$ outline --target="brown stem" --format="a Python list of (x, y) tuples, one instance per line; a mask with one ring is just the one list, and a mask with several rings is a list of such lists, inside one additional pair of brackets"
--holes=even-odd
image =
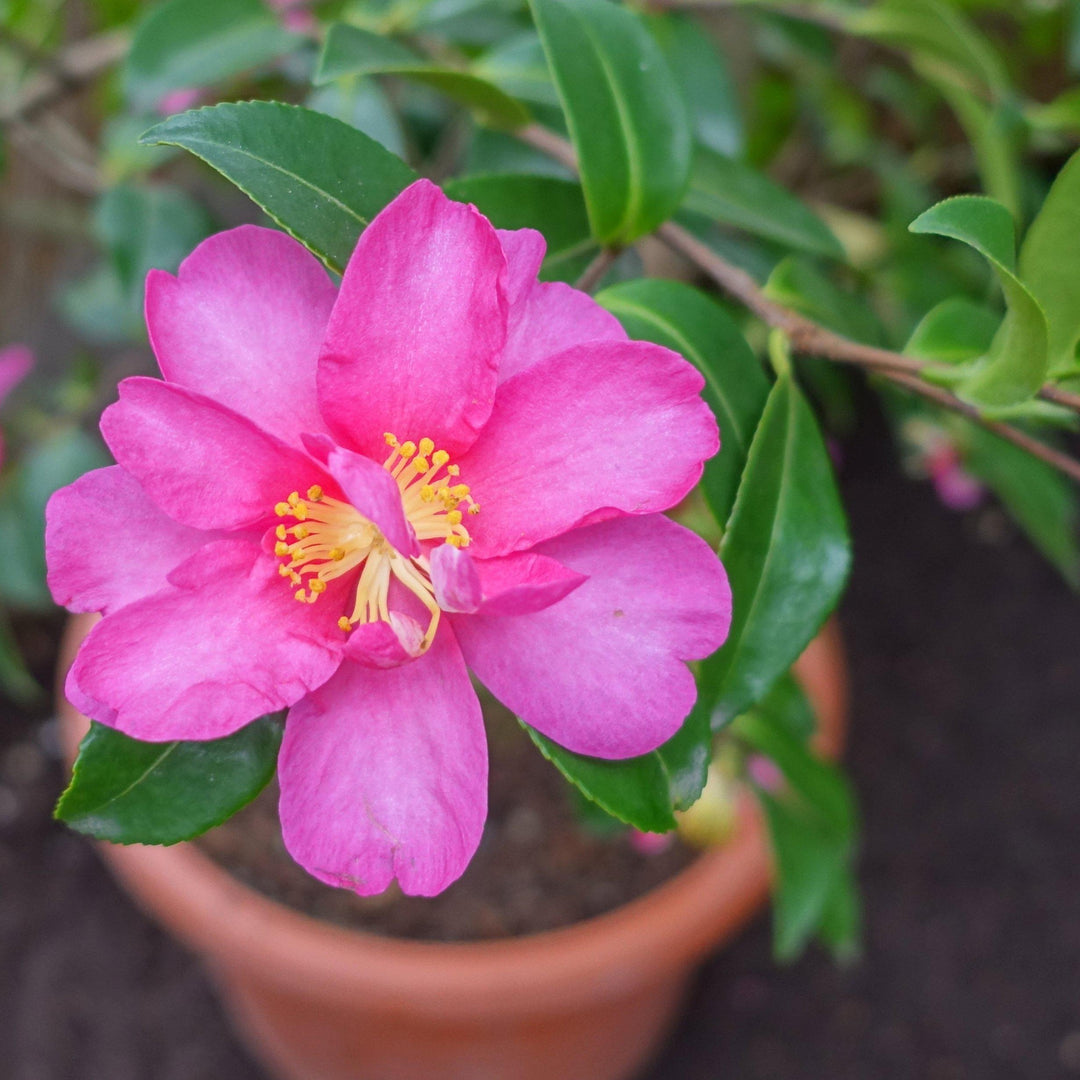
[[(670, 220), (655, 231), (658, 238), (690, 261), (770, 327), (781, 330), (789, 339), (794, 351), (865, 368), (922, 397), (967, 418), (1031, 453), (1080, 483), (1080, 462), (1010, 425), (984, 417), (977, 409), (945, 389), (921, 379), (921, 374), (935, 366), (911, 357), (852, 341), (771, 300), (749, 274), (724, 259), (681, 226)], [(577, 166), (572, 148), (565, 139), (533, 123), (517, 131), (518, 137), (568, 166)], [(1080, 397), (1047, 385), (1040, 392), (1040, 396), (1080, 412)]]
[(592, 260), (575, 283), (574, 288), (591, 294), (618, 256), (619, 250), (612, 248), (602, 248)]

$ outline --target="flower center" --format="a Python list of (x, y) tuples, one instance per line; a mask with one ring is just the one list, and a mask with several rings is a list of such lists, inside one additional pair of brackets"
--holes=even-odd
[[(294, 523), (277, 525), (275, 553), (282, 561), (278, 572), (295, 586), (294, 598), (301, 603), (315, 603), (333, 579), (359, 571), (352, 612), (337, 621), (344, 632), (356, 625), (378, 620), (389, 621), (388, 592), (391, 580), (396, 579), (424, 604), (431, 619), (418, 649), (422, 652), (430, 646), (441, 617), (431, 582), (429, 561), (425, 554), (406, 558), (385, 540), (378, 527), (346, 502), (327, 496), (319, 486), (312, 486), (303, 499), (297, 491), (275, 506), (275, 514)], [(451, 464), (448, 452), (435, 449), (432, 439), (401, 443), (393, 433), (384, 435), (390, 453), (382, 465), (397, 482), (406, 516), (420, 542), (443, 542), (465, 548), (470, 540), (461, 505), (473, 516), (481, 509), (473, 500), (467, 485), (458, 482), (460, 467)]]

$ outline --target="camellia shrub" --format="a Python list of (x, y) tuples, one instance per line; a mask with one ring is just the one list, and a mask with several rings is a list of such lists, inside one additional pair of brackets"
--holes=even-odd
[[(789, 669), (840, 601), (852, 554), (833, 468), (855, 411), (879, 398), (906, 466), (958, 511), (995, 497), (1073, 587), (1078, 583), (1074, 487), (1080, 465), (1066, 450), (1080, 404), (1080, 159), (1069, 158), (1080, 127), (1080, 24), (1075, 5), (889, 0), (869, 3), (667, 0), (362, 0), (316, 4), (229, 0), (87, 5), (81, 39), (53, 8), (27, 1), (8, 4), (2, 70), (14, 150), (86, 200), (100, 260), (57, 292), (58, 311), (100, 358), (125, 354), (148, 339), (160, 372), (117, 380), (107, 359), (91, 394), (54, 396), (36, 429), (16, 432), (0, 497), (0, 536), (25, 528), (27, 463), (44, 458), (46, 581), (57, 604), (101, 615), (67, 676), (67, 698), (94, 721), (56, 815), (78, 830), (117, 843), (175, 844), (225, 821), (278, 775), (283, 841), (293, 858), (321, 881), (357, 892), (439, 893), (460, 876), (478, 845), (486, 816), (487, 748), (474, 679), (509, 708), (545, 757), (590, 804), (645, 836), (672, 831), (703, 793), (718, 746), (760, 798), (774, 847), (777, 954), (790, 957), (816, 935), (841, 956), (857, 947), (856, 810), (844, 776), (810, 751), (813, 717)], [(8, 610), (37, 603), (45, 570), (31, 560)], [(99, 430), (116, 465), (72, 449), (103, 407)], [(29, 367), (27, 352), (0, 353), (0, 395)], [(65, 114), (66, 99), (93, 85), (92, 123)], [(4, 671), (25, 678), (5, 638)]]

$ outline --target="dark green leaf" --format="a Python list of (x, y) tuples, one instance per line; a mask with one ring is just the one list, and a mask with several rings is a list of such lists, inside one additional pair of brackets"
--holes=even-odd
[(691, 164), (691, 130), (685, 102), (658, 46), (635, 13), (609, 0), (531, 0), (532, 11), (564, 110), (577, 156), (594, 236), (603, 244), (627, 243), (655, 229), (673, 213), (685, 191)]
[(904, 350), (907, 355), (952, 364), (959, 364), (976, 359), (988, 352), (1001, 321), (999, 315), (981, 305), (962, 297), (955, 297), (943, 301), (928, 312), (915, 328)]
[(733, 592), (733, 620), (726, 645), (701, 665), (700, 691), (713, 708), (713, 727), (722, 727), (759, 700), (790, 667), (836, 605), (850, 569), (850, 546), (845, 519), (826, 448), (811, 409), (787, 374), (775, 383), (755, 434), (721, 551)]
[(670, 67), (682, 89), (689, 108), (694, 134), (699, 145), (723, 155), (735, 156), (741, 153), (743, 146), (743, 133), (737, 93), (725, 60), (711, 36), (692, 17), (671, 13), (651, 17), (649, 24), (667, 59)]
[(1013, 219), (1008, 210), (995, 200), (979, 196), (959, 196), (937, 204), (919, 217), (909, 227), (912, 232), (944, 236), (959, 240), (976, 250), (988, 260), (1001, 285), (1007, 303), (1007, 315), (981, 365), (960, 387), (961, 395), (979, 406), (1006, 406), (1028, 399), (1036, 393), (1046, 379), (1048, 339), (1046, 317), (1039, 303), (1015, 274), (1015, 243)]
[(314, 79), (317, 86), (343, 77), (374, 74), (395, 75), (429, 85), (476, 112), (483, 122), (500, 127), (515, 128), (528, 122), (529, 114), (526, 108), (492, 83), (470, 72), (435, 65), (394, 40), (342, 23), (330, 26)]
[(141, 141), (152, 144), (164, 143), (183, 147), (211, 165), (252, 198), (275, 221), (320, 257), (333, 271), (342, 272), (364, 226), (417, 176), (407, 165), (375, 141), (339, 120), (318, 112), (274, 102), (246, 102), (199, 109), (172, 117), (148, 131)]
[(137, 108), (152, 109), (168, 91), (207, 86), (227, 78), (254, 69), (295, 48), (303, 40), (285, 30), (278, 16), (259, 0), (169, 0), (150, 9), (137, 28), (124, 70), (125, 90)]
[(1019, 276), (1042, 305), (1047, 318), (1049, 337), (1049, 370), (1053, 373), (1077, 370), (1077, 345), (1080, 340), (1080, 151), (1071, 157), (1059, 174), (1024, 239), (1019, 258)]
[(220, 740), (144, 743), (95, 722), (81, 744), (72, 779), (56, 807), (55, 816), (80, 832), (112, 843), (173, 844), (196, 836), (219, 824), (253, 799), (274, 775), (283, 727), (275, 717), (265, 717)]
[(720, 453), (706, 464), (702, 483), (704, 495), (721, 526), (728, 519), (755, 429), (770, 389), (760, 365), (734, 322), (717, 303), (687, 284), (657, 279), (639, 279), (607, 288), (596, 299), (619, 318), (630, 337), (649, 340), (680, 352), (700, 370), (706, 381), (704, 396), (719, 421), (722, 447)]
[(683, 206), (715, 221), (736, 227), (778, 243), (787, 248), (842, 259), (845, 252), (827, 226), (795, 196), (752, 167), (717, 153), (699, 148), (695, 156), (689, 189)]
[(771, 724), (780, 728), (792, 738), (802, 742), (808, 741), (816, 729), (817, 721), (808, 698), (796, 678), (789, 672), (781, 676), (769, 692), (755, 707), (756, 711), (765, 717)]
[(1078, 502), (1075, 489), (1061, 473), (1010, 443), (981, 428), (966, 424), (964, 465), (992, 489), (1013, 518), (1047, 559), (1055, 565), (1073, 589), (1080, 589), (1080, 549), (1077, 542)]
[(544, 280), (575, 281), (600, 250), (591, 236), (584, 199), (580, 185), (572, 181), (546, 176), (508, 174), (504, 175), (468, 176), (448, 181), (443, 187), (447, 195), (455, 200), (474, 203), (499, 229), (535, 228), (544, 234), (547, 243), (547, 253), (539, 276)]
[(676, 736), (652, 753), (624, 760), (606, 760), (584, 756), (567, 750), (527, 725), (522, 725), (540, 750), (580, 792), (612, 816), (644, 832), (667, 832), (675, 827), (674, 809), (686, 809), (698, 798), (705, 784), (711, 753), (711, 736), (706, 713), (694, 709)]
[(499, 43), (477, 60), (471, 69), (474, 74), (494, 84), (512, 97), (541, 106), (558, 107), (560, 103), (538, 34), (533, 29), (516, 34)]
[(0, 692), (16, 703), (24, 706), (42, 698), (44, 694), (42, 688), (28, 670), (19, 649), (18, 643), (5, 614), (0, 610)]

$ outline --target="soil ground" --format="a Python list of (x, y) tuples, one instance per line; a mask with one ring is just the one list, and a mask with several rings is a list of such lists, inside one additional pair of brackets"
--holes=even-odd
[[(844, 480), (856, 546), (855, 574), (843, 611), (853, 678), (853, 729), (848, 761), (862, 802), (866, 836), (860, 871), (866, 902), (867, 942), (861, 963), (843, 970), (815, 950), (787, 969), (770, 960), (767, 915), (705, 967), (685, 1018), (644, 1080), (1063, 1080), (1080, 1072), (1080, 604), (992, 510), (956, 517), (938, 506), (928, 488), (897, 478), (879, 431), (873, 429), (847, 446)], [(47, 753), (49, 737), (23, 716), (7, 716), (0, 728), (0, 1076), (5, 1080), (265, 1080), (231, 1036), (196, 962), (146, 921), (113, 885), (87, 844), (47, 820), (61, 777)]]

